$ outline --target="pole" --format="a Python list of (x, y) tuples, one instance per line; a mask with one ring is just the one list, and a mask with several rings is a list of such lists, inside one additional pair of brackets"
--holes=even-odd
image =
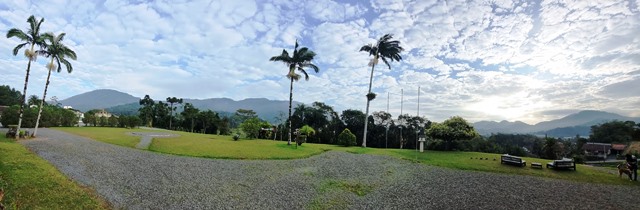
[(419, 118), (420, 106), (420, 87), (419, 85), (418, 92), (418, 100), (417, 111), (417, 115)]
[[(388, 148), (388, 134), (389, 124), (386, 125), (385, 136), (385, 148)], [(389, 106), (390, 96), (390, 92), (388, 92), (387, 110), (387, 113), (389, 113)], [(388, 121), (387, 123), (389, 123)]]
[[(400, 147), (402, 150), (403, 143), (402, 128), (403, 125), (401, 125), (400, 130)], [(402, 116), (403, 112), (403, 89), (401, 89), (401, 111), (400, 116)]]

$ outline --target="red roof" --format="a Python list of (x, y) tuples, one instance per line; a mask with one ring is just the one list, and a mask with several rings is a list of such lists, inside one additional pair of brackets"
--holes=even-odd
[(612, 149), (615, 150), (619, 150), (621, 151), (625, 149), (626, 147), (626, 145), (622, 144), (612, 144)]

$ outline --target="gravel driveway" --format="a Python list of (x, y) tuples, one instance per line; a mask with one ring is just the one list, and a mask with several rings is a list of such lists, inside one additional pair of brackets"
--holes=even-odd
[(523, 176), (464, 171), (428, 166), (385, 156), (361, 155), (339, 152), (327, 152), (307, 159), (291, 160), (230, 160), (195, 158), (160, 154), (112, 145), (49, 129), (40, 129), (40, 138), (20, 142), (50, 162), (72, 179), (95, 190), (116, 208), (122, 209), (297, 209), (320, 208), (355, 209), (603, 209), (636, 209), (639, 202), (633, 193), (638, 191), (638, 187), (591, 184)]

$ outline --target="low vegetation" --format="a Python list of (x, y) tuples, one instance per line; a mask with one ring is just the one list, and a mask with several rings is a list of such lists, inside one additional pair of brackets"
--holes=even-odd
[[(148, 150), (164, 153), (187, 156), (229, 159), (292, 159), (309, 157), (330, 150), (347, 152), (357, 154), (387, 155), (429, 165), (456, 169), (535, 176), (584, 182), (611, 184), (630, 184), (626, 179), (618, 178), (613, 169), (599, 168), (579, 164), (576, 171), (556, 171), (544, 168), (536, 169), (529, 167), (518, 167), (500, 164), (500, 155), (488, 153), (445, 151), (427, 151), (420, 153), (414, 150), (400, 149), (382, 149), (355, 147), (344, 147), (335, 145), (319, 144), (305, 144), (296, 148), (280, 141), (266, 140), (251, 140), (233, 141), (231, 136), (212, 135), (172, 131), (165, 131), (181, 135), (179, 137), (154, 139)], [(80, 135), (100, 141), (134, 148), (140, 137), (131, 136), (125, 133), (136, 131), (149, 131), (142, 129), (74, 127), (75, 128), (55, 128), (64, 131)], [(527, 163), (538, 162), (544, 165), (551, 160), (524, 157)], [(127, 139), (122, 141), (116, 140), (120, 138)]]
[(109, 209), (107, 203), (96, 196), (96, 194), (89, 189), (85, 188), (70, 180), (49, 163), (26, 149), (25, 147), (11, 139), (6, 139), (3, 132), (0, 138), (0, 189), (4, 189), (4, 199), (0, 202), (8, 209)]

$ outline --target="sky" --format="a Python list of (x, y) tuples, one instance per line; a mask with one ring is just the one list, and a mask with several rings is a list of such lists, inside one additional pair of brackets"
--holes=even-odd
[[(286, 76), (288, 69), (283, 63), (270, 62), (269, 58), (280, 54), (282, 50), (293, 51), (295, 41), (317, 53), (313, 61), (320, 69), (319, 73), (310, 72), (310, 79), (294, 82), (294, 100), (309, 104), (319, 100), (339, 111), (350, 109), (365, 110), (370, 70), (368, 53), (358, 51), (361, 46), (372, 43), (385, 34), (392, 34), (405, 50), (401, 53), (402, 61), (375, 67), (372, 92), (378, 95), (371, 103), (371, 111), (389, 111), (395, 118), (401, 113), (423, 116), (433, 121), (442, 121), (452, 116), (460, 116), (472, 122), (483, 120), (537, 122), (559, 118), (581, 110), (604, 110), (628, 116), (640, 116), (640, 9), (636, 0), (624, 1), (601, 0), (549, 1), (475, 0), (471, 1), (401, 0), (348, 1), (344, 0), (247, 0), (195, 1), (173, 0), (161, 1), (115, 0), (71, 1), (3, 0), (0, 4), (0, 28), (4, 34), (11, 28), (27, 30), (28, 15), (45, 18), (41, 32), (67, 33), (63, 43), (77, 53), (78, 60), (71, 62), (74, 72), (53, 73), (48, 95), (63, 99), (96, 89), (115, 89), (140, 98), (147, 94), (158, 101), (172, 96), (195, 99), (227, 97), (236, 100), (248, 98), (266, 98), (274, 100), (288, 100), (290, 83)], [(0, 39), (0, 83), (22, 91), (27, 61), (22, 51), (15, 57), (11, 50), (21, 42), (16, 38), (8, 39), (4, 37)], [(46, 58), (40, 56), (33, 65), (27, 95), (42, 95), (46, 76)]]

